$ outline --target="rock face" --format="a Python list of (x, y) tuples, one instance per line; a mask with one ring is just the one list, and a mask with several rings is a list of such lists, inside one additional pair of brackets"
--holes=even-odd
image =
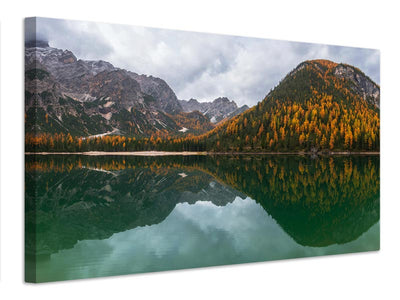
[(153, 98), (158, 100), (160, 108), (167, 113), (173, 114), (181, 112), (182, 108), (175, 94), (165, 81), (159, 78), (151, 76), (143, 75), (139, 75), (130, 71), (129, 73), (130, 76), (139, 83), (141, 90), (145, 93), (152, 96)]
[(207, 106), (211, 103), (209, 102), (201, 103), (197, 100), (192, 98), (189, 100), (179, 100), (183, 111), (188, 112), (197, 111), (202, 112), (200, 111), (205, 111), (206, 106)]
[(358, 69), (354, 67), (344, 64), (339, 64), (334, 71), (335, 76), (349, 80), (353, 83), (352, 88), (356, 93), (362, 95), (363, 98), (375, 106), (379, 108), (380, 106), (380, 90), (379, 86), (375, 83), (367, 76)]
[(195, 99), (185, 100), (179, 100), (183, 110), (186, 112), (198, 111), (204, 114), (213, 123), (217, 123), (227, 118), (230, 118), (239, 114), (250, 108), (246, 105), (238, 107), (236, 103), (232, 101), (225, 97), (220, 97), (210, 102), (200, 102)]
[[(103, 61), (91, 61), (78, 59), (71, 51), (58, 49), (50, 47), (47, 42), (33, 41), (26, 43), (25, 56), (26, 94), (26, 133), (33, 133), (47, 132), (52, 133), (62, 133), (81, 136), (95, 135), (111, 131), (130, 136), (150, 136), (158, 131), (167, 134), (180, 134), (182, 129), (171, 116), (183, 112), (181, 105), (173, 91), (164, 80), (152, 76), (142, 75), (115, 67), (110, 63)], [(190, 134), (191, 128), (187, 128)]]
[(306, 61), (300, 64), (292, 71), (287, 75), (285, 79), (290, 78), (296, 73), (302, 70), (307, 66), (311, 66), (317, 69), (322, 73), (329, 71), (323, 65), (327, 63), (330, 64), (332, 68), (330, 68), (329, 73), (331, 73), (338, 78), (345, 80), (346, 82), (350, 82), (350, 89), (355, 93), (360, 96), (374, 106), (378, 108), (380, 107), (380, 86), (374, 82), (366, 75), (359, 69), (353, 66), (346, 64), (341, 63), (339, 64), (331, 62), (324, 60), (315, 60), (311, 61)]

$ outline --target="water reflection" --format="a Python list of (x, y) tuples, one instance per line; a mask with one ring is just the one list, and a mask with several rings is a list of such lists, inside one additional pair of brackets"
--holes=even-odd
[[(235, 156), (163, 157), (150, 158), (136, 157), (26, 156), (26, 231), (27, 274), (39, 281), (70, 279), (247, 262), (371, 250), (379, 249), (379, 157), (345, 157), (310, 159), (306, 157)], [(38, 271), (34, 274), (30, 271), (35, 264)]]

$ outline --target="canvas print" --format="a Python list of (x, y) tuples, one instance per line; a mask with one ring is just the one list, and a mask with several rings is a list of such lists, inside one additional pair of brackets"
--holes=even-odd
[(25, 273), (27, 282), (43, 282), (234, 264), (379, 250), (380, 238), (380, 54), (377, 50), (119, 25), (44, 18), (27, 18), (25, 22)]

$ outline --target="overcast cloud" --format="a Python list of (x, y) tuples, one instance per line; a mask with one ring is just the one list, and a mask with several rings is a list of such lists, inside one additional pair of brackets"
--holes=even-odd
[[(270, 89), (277, 85), (285, 75), (303, 61), (318, 58), (351, 64), (359, 68), (376, 82), (380, 84), (380, 56), (378, 50), (334, 46), (263, 39), (178, 31), (123, 25), (116, 25), (100, 23), (37, 18), (37, 38), (48, 40), (51, 47), (71, 50), (78, 58), (90, 60), (105, 60), (118, 67), (142, 74), (152, 75), (164, 79), (171, 87), (179, 99), (195, 98), (201, 101), (209, 101), (221, 96), (225, 96), (241, 105), (245, 104), (252, 105), (263, 99)], [(34, 34), (32, 29), (27, 28), (26, 39), (31, 39)]]

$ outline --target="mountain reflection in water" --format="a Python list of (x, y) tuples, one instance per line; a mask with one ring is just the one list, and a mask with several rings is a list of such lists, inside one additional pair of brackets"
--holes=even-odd
[(312, 159), (308, 157), (259, 155), (247, 156), (176, 156), (154, 157), (104, 156), (95, 157), (77, 156), (34, 156), (26, 155), (26, 277), (38, 282), (207, 266), (373, 250), (379, 250), (379, 156), (343, 156)]

